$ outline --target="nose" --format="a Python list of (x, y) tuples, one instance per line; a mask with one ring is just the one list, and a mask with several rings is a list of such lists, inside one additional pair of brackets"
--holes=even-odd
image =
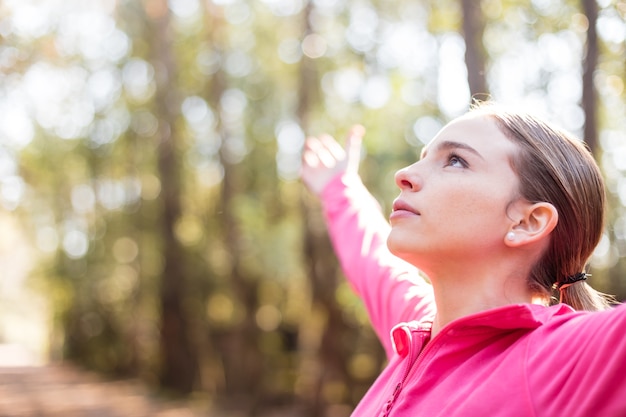
[(402, 190), (418, 191), (421, 187), (421, 179), (418, 175), (415, 168), (415, 164), (406, 167), (401, 169), (396, 172), (395, 177), (395, 181), (398, 187)]

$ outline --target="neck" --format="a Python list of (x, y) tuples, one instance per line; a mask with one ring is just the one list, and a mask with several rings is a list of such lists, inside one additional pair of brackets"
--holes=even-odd
[(437, 313), (433, 324), (432, 333), (433, 337), (445, 326), (454, 320), (483, 311), (502, 306), (513, 304), (537, 302), (530, 291), (527, 284), (527, 272), (521, 273), (519, 269), (512, 268), (507, 272), (506, 270), (490, 268), (481, 270), (475, 265), (453, 271), (448, 270), (441, 273), (428, 275), (433, 285), (437, 309)]

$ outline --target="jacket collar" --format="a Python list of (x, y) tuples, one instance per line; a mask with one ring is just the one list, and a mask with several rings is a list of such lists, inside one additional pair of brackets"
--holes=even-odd
[[(569, 305), (559, 304), (550, 307), (534, 304), (513, 304), (487, 310), (457, 319), (446, 325), (441, 331), (449, 336), (465, 336), (482, 335), (521, 330), (533, 330), (547, 323), (555, 318), (571, 314), (575, 311)], [(429, 317), (421, 321), (404, 322), (397, 325), (391, 331), (392, 344), (396, 353), (403, 357), (407, 356), (415, 347), (420, 351), (430, 339), (430, 334), (433, 318)]]
[(456, 334), (479, 331), (483, 332), (489, 329), (498, 330), (530, 330), (535, 329), (543, 325), (557, 317), (573, 313), (574, 311), (570, 306), (563, 304), (558, 304), (550, 307), (534, 304), (513, 304), (487, 310), (454, 320), (444, 327)]

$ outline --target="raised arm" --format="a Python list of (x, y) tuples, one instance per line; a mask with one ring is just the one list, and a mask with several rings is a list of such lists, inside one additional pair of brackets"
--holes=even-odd
[(302, 179), (312, 192), (319, 196), (322, 203), (330, 237), (345, 274), (354, 289), (363, 300), (374, 328), (389, 356), (392, 351), (389, 335), (391, 328), (402, 321), (419, 320), (435, 313), (431, 287), (419, 275), (417, 269), (394, 256), (387, 250), (386, 241), (390, 227), (377, 202), (363, 185), (358, 173), (361, 145), (364, 129), (357, 125), (350, 131), (344, 150), (330, 135), (307, 139), (303, 154)]

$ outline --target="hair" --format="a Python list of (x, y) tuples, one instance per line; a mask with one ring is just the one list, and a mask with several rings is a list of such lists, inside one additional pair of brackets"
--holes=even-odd
[(613, 301), (610, 297), (595, 290), (583, 280), (570, 285), (559, 286), (567, 282), (568, 278), (585, 271), (586, 266), (603, 233), (605, 202), (606, 198), (603, 178), (599, 168), (586, 144), (565, 131), (557, 128), (529, 114), (507, 111), (491, 103), (478, 103), (471, 109), (494, 119), (500, 130), (519, 147), (520, 151), (511, 157), (512, 167), (519, 177), (519, 195), (532, 203), (545, 202), (552, 204), (558, 212), (558, 222), (550, 237), (550, 244), (530, 271), (529, 284), (533, 292), (549, 300), (554, 289), (560, 292), (560, 301), (569, 305), (574, 309), (595, 311), (609, 309)]

